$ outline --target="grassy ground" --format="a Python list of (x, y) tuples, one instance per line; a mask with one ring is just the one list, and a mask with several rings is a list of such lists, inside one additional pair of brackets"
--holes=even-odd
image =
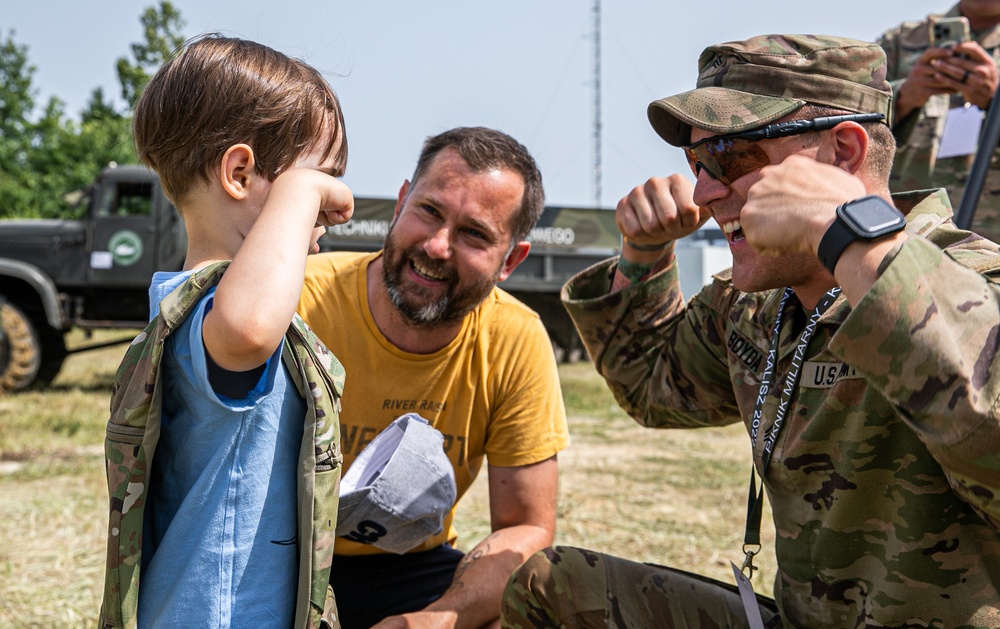
[[(749, 467), (748, 438), (742, 426), (696, 431), (654, 431), (638, 426), (620, 410), (588, 362), (560, 367), (573, 442), (560, 456), (560, 498), (557, 543), (582, 546), (631, 558), (684, 568), (731, 582), (730, 561), (739, 561)], [(94, 627), (102, 588), (107, 501), (103, 464), (103, 444), (110, 385), (124, 345), (71, 355), (50, 389), (0, 397), (0, 627)], [(488, 529), (486, 482), (482, 476), (462, 501), (457, 520), (464, 548), (484, 536)], [(763, 575), (755, 580), (757, 589), (766, 593), (773, 578), (773, 555), (765, 551), (761, 561)], [(774, 541), (769, 516), (765, 514), (765, 549)], [(75, 335), (70, 346), (86, 342)]]

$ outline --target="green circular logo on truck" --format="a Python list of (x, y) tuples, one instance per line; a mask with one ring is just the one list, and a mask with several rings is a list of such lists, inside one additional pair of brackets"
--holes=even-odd
[(128, 230), (120, 230), (111, 235), (108, 245), (114, 263), (120, 266), (131, 266), (141, 259), (143, 252), (143, 244), (139, 235), (132, 231)]

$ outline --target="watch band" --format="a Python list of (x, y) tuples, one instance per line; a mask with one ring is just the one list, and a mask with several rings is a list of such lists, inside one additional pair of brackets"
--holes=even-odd
[(817, 256), (826, 269), (833, 274), (840, 258), (847, 246), (857, 240), (870, 241), (887, 236), (904, 229), (906, 223), (904, 215), (888, 201), (876, 195), (868, 195), (842, 204), (836, 208), (836, 218), (821, 239), (817, 251)]
[(835, 220), (830, 226), (820, 241), (817, 252), (817, 256), (826, 269), (833, 275), (839, 259), (848, 245), (860, 238), (844, 221), (838, 212)]
[(623, 246), (627, 246), (632, 249), (642, 252), (656, 252), (663, 251), (673, 243), (673, 240), (669, 240), (663, 243), (647, 245), (643, 245), (635, 243), (623, 236), (622, 239)]

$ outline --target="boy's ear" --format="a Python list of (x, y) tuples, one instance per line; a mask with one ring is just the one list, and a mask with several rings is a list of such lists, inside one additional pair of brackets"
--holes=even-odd
[(219, 175), (221, 184), (226, 193), (236, 200), (243, 200), (248, 197), (251, 184), (258, 175), (255, 171), (255, 162), (253, 150), (247, 144), (236, 144), (227, 149), (220, 161), (220, 170)]

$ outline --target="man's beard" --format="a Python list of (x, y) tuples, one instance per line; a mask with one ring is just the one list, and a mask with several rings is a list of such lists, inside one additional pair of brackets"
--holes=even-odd
[[(400, 251), (395, 244), (390, 231), (385, 242), (383, 252), (383, 279), (390, 299), (400, 313), (414, 326), (430, 329), (459, 322), (488, 296), (498, 281), (502, 266), (489, 277), (478, 278), (474, 281), (461, 282), (454, 268), (445, 262), (435, 261), (428, 257), (420, 246), (416, 245), (404, 251)], [(436, 277), (447, 277), (447, 288), (442, 296), (435, 296), (438, 291), (432, 291), (413, 283), (408, 283), (404, 286), (402, 281), (404, 270), (410, 266), (412, 259), (418, 266), (432, 272)]]

